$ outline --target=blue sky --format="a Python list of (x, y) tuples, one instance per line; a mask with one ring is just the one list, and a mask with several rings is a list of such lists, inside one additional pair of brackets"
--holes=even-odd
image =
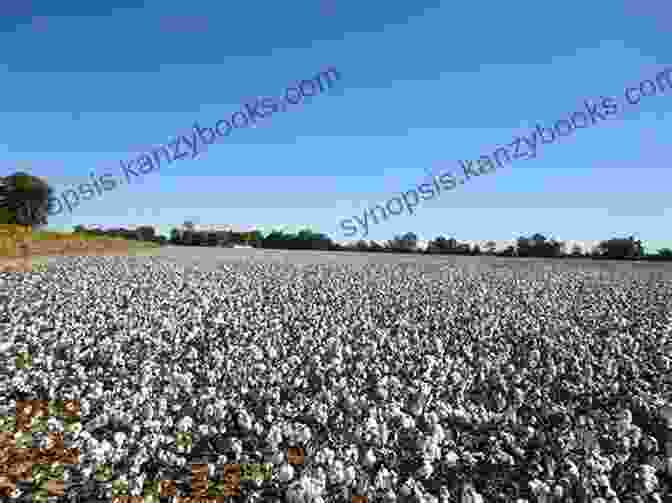
[(46, 178), (57, 193), (89, 180), (89, 174), (120, 173), (120, 163), (189, 131), (195, 121), (208, 127), (238, 111), (249, 98), (281, 95), (285, 88), (330, 66), (339, 70), (342, 79), (329, 91), (264, 120), (258, 127), (236, 130), (194, 159), (182, 160), (80, 204), (73, 212), (50, 218), (50, 227), (67, 228), (77, 224), (121, 225), (156, 224), (163, 233), (187, 219), (206, 224), (256, 225), (265, 230), (283, 226), (308, 227), (346, 241), (340, 221), (427, 181), (427, 172), (460, 171), (458, 159), (475, 159), (533, 130), (538, 122), (546, 127), (584, 108), (583, 100), (611, 96), (620, 103), (619, 112), (608, 120), (539, 147), (536, 159), (518, 160), (492, 174), (472, 180), (417, 207), (414, 216), (402, 214), (370, 228), (366, 239), (384, 239), (413, 230), (424, 240), (444, 235), (467, 241), (506, 241), (538, 232), (567, 241), (590, 241), (634, 234), (652, 248), (672, 245), (669, 226), (672, 89), (625, 107), (623, 92), (669, 67), (669, 20), (672, 6), (656, 0), (546, 3), (523, 1), (513, 3), (424, 1), (386, 3), (325, 0), (282, 2), (147, 1), (107, 2), (27, 2), (16, 0), (0, 5), (0, 76), (3, 86), (0, 128), (1, 176), (21, 170)]

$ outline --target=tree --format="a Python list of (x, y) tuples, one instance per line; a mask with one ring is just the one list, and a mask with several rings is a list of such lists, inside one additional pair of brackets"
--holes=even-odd
[(155, 237), (155, 231), (154, 227), (150, 226), (141, 226), (136, 230), (139, 240), (146, 241), (152, 241)]
[(169, 241), (174, 244), (178, 244), (181, 240), (180, 239), (180, 233), (178, 229), (174, 228), (170, 230), (170, 236)]
[(640, 240), (635, 241), (634, 237), (630, 236), (628, 239), (620, 238), (613, 238), (609, 240), (600, 242), (597, 248), (598, 254), (603, 257), (615, 259), (624, 258), (637, 258), (643, 256), (644, 250)]
[(662, 248), (657, 251), (657, 255), (661, 257), (666, 257), (664, 258), (672, 259), (672, 249), (668, 248)]
[(541, 234), (537, 233), (528, 238), (523, 236), (518, 238), (516, 248), (518, 256), (523, 257), (558, 257), (563, 255), (565, 246), (565, 243), (557, 241), (553, 239), (549, 240)]
[(487, 254), (495, 254), (497, 247), (497, 245), (495, 241), (490, 240), (486, 242), (485, 246), (487, 251)]
[(373, 240), (369, 240), (369, 251), (376, 252), (380, 252), (384, 251), (384, 247), (377, 242)]
[(29, 225), (35, 227), (40, 227), (47, 224), (48, 206), (49, 197), (53, 194), (53, 190), (41, 179), (22, 172), (18, 172), (0, 180), (0, 223), (6, 224)]
[(577, 244), (574, 244), (572, 247), (571, 256), (575, 257), (579, 257), (583, 256), (583, 250), (581, 246)]
[(430, 241), (427, 246), (427, 253), (441, 253), (447, 249), (447, 239), (443, 236), (439, 236)]
[(401, 236), (396, 236), (391, 240), (387, 242), (387, 247), (390, 251), (401, 252), (409, 252), (416, 251), (417, 247), (417, 242), (418, 240), (417, 235), (411, 232), (409, 232)]
[(364, 252), (369, 250), (369, 246), (365, 240), (361, 239), (355, 243), (354, 247), (357, 251)]

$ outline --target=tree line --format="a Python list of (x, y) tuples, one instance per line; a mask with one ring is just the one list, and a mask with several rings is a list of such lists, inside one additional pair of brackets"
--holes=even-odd
[[(641, 242), (633, 237), (615, 237), (601, 241), (592, 250), (584, 250), (577, 244), (567, 251), (566, 244), (538, 233), (518, 238), (515, 244), (498, 251), (495, 241), (488, 241), (484, 247), (459, 242), (454, 238), (439, 236), (428, 242), (426, 248), (418, 247), (418, 236), (411, 231), (383, 243), (361, 240), (351, 244), (337, 244), (327, 235), (304, 229), (295, 234), (276, 230), (265, 236), (257, 230), (244, 233), (234, 233), (236, 242), (256, 248), (298, 250), (314, 250), (375, 253), (408, 253), (454, 255), (486, 255), (508, 257), (567, 258), (612, 259), (627, 260), (672, 261), (672, 248), (663, 248), (648, 254)], [(53, 196), (53, 191), (43, 179), (22, 172), (18, 172), (0, 179), (0, 224), (29, 225), (38, 229), (48, 225), (48, 199)], [(188, 221), (181, 230), (172, 229), (169, 238), (156, 234), (154, 227), (144, 226), (133, 229), (118, 228), (106, 230), (88, 229), (81, 225), (74, 228), (75, 232), (108, 237), (117, 237), (179, 246), (183, 245), (218, 246), (222, 244), (215, 235), (196, 231)]]

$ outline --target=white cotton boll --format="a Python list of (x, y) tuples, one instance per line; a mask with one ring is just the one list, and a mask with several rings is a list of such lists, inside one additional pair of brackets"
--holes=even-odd
[(354, 483), (356, 479), (356, 471), (354, 466), (350, 465), (344, 470), (344, 480), (346, 484), (350, 485)]
[(115, 442), (119, 447), (123, 446), (125, 442), (127, 437), (126, 436), (123, 432), (116, 432), (113, 437)]
[(358, 462), (359, 454), (359, 450), (357, 446), (353, 444), (352, 444), (345, 450), (344, 454), (345, 458), (350, 461), (356, 464)]
[(287, 464), (283, 464), (280, 468), (278, 473), (278, 477), (281, 482), (285, 483), (293, 479), (294, 475), (294, 469), (291, 465)]
[(433, 462), (439, 459), (441, 455), (441, 450), (438, 444), (435, 439), (430, 437), (427, 442), (423, 447), (423, 453), (426, 459)]
[(182, 432), (186, 432), (190, 430), (193, 425), (193, 421), (191, 417), (187, 416), (186, 416), (180, 420), (177, 425), (178, 431)]
[(273, 455), (271, 459), (271, 463), (276, 466), (281, 464), (285, 461), (284, 454), (282, 451), (276, 451)]
[(329, 468), (329, 474), (328, 472), (329, 480), (333, 483), (341, 483), (344, 481), (345, 477), (343, 462), (337, 459)]
[(406, 498), (410, 497), (413, 492), (414, 486), (414, 482), (412, 479), (408, 479), (401, 487), (399, 491), (404, 498)]
[(452, 467), (456, 466), (459, 459), (459, 456), (455, 451), (452, 450), (448, 451), (444, 457), (444, 462), (448, 467)]
[(403, 414), (401, 418), (401, 424), (402, 428), (406, 429), (410, 429), (414, 428), (416, 424), (414, 420), (411, 416), (404, 414)]
[(303, 487), (299, 483), (295, 483), (290, 486), (287, 490), (286, 495), (286, 499), (287, 503), (306, 503), (305, 491)]
[(296, 438), (299, 444), (303, 444), (304, 445), (308, 443), (312, 437), (311, 429), (307, 426), (305, 425), (297, 431)]
[(267, 436), (267, 442), (274, 448), (278, 446), (283, 440), (283, 434), (280, 428), (275, 425), (273, 425), (270, 430)]
[(238, 418), (238, 426), (243, 429), (247, 431), (251, 430), (252, 426), (252, 420), (247, 411), (243, 410), (239, 413)]
[(243, 451), (243, 446), (242, 441), (236, 438), (233, 438), (231, 442), (231, 449), (236, 457), (235, 459), (239, 459)]
[(433, 437), (435, 443), (437, 444), (441, 444), (446, 440), (447, 436), (445, 431), (442, 425), (437, 423), (433, 427), (432, 437)]
[(334, 451), (328, 448), (324, 448), (318, 452), (316, 462), (330, 466), (333, 464), (335, 457)]
[(422, 479), (426, 479), (430, 477), (434, 473), (434, 469), (431, 463), (426, 461), (425, 461), (421, 467), (416, 471), (415, 476), (416, 477)]
[(376, 457), (372, 450), (368, 449), (365, 454), (363, 460), (364, 465), (369, 468), (373, 467), (377, 461)]
[(374, 483), (376, 489), (379, 490), (392, 489), (392, 478), (389, 471), (383, 465), (376, 475)]
[(439, 422), (439, 418), (438, 414), (434, 411), (432, 411), (427, 414), (427, 420), (430, 425), (435, 428), (437, 425), (440, 426)]
[(397, 501), (397, 496), (395, 492), (391, 489), (389, 489), (384, 495), (383, 499), (384, 503), (396, 503)]

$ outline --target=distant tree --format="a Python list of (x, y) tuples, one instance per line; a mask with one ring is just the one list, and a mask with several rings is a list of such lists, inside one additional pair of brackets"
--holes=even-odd
[(373, 240), (371, 240), (370, 239), (368, 249), (369, 247), (369, 251), (376, 252), (380, 252), (384, 251), (384, 247), (382, 246), (377, 242)]
[(392, 240), (387, 242), (387, 248), (392, 251), (399, 252), (412, 252), (417, 250), (417, 246), (418, 238), (416, 234), (411, 232), (407, 232), (402, 236), (395, 236)]
[(630, 238), (613, 238), (609, 240), (600, 242), (597, 248), (599, 256), (607, 258), (618, 259), (629, 259), (642, 257), (645, 252), (640, 240), (635, 240), (633, 236), (628, 237)]
[(497, 245), (495, 241), (489, 240), (491, 241), (486, 242), (485, 246), (488, 254), (495, 254), (497, 247)]
[(583, 256), (583, 250), (581, 246), (577, 244), (574, 244), (572, 247), (571, 256), (575, 257), (579, 257)]
[(180, 243), (181, 239), (180, 238), (180, 231), (176, 228), (172, 228), (170, 232), (170, 235), (169, 240), (172, 244), (176, 244)]
[(264, 238), (261, 232), (256, 230), (249, 232), (246, 236), (246, 243), (250, 246), (257, 247), (261, 247)]
[(28, 225), (38, 228), (47, 224), (48, 208), (48, 201), (53, 191), (44, 180), (22, 172), (18, 172), (4, 178), (0, 178), (0, 223), (7, 224)]
[(434, 240), (430, 240), (427, 246), (427, 253), (441, 253), (447, 249), (447, 239), (443, 236), (437, 236)]
[(181, 243), (189, 246), (193, 244), (194, 238), (195, 233), (191, 230), (186, 230), (182, 232), (181, 241)]
[(365, 240), (361, 239), (360, 238), (355, 245), (355, 249), (358, 251), (364, 252), (369, 250), (369, 246), (367, 242)]
[(156, 234), (154, 227), (150, 226), (142, 226), (135, 229), (139, 240), (146, 241), (152, 241)]
[(386, 247), (389, 251), (400, 252), (412, 252), (417, 250), (417, 242), (418, 240), (417, 235), (411, 232), (409, 232), (401, 236), (397, 235), (391, 240), (386, 243)]
[(537, 233), (528, 238), (523, 236), (517, 238), (516, 251), (519, 257), (561, 257), (564, 253), (565, 243), (554, 240), (549, 240), (541, 234)]
[(657, 256), (672, 259), (672, 249), (668, 248), (662, 248), (657, 251)]

